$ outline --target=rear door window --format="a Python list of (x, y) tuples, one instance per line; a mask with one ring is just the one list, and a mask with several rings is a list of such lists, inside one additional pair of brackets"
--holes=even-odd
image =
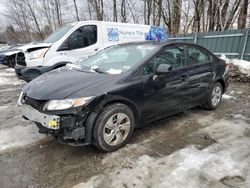
[(189, 66), (196, 65), (205, 64), (210, 62), (207, 53), (199, 48), (195, 47), (191, 46), (193, 47), (188, 47), (188, 64)]
[(75, 31), (69, 36), (68, 41), (69, 44), (71, 49), (75, 49), (87, 47), (92, 45), (96, 43), (97, 41), (97, 26), (95, 25), (87, 25), (79, 28)]

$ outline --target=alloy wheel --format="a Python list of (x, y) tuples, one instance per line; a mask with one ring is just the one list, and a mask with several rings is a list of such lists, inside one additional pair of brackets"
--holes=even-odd
[(214, 87), (212, 94), (212, 102), (213, 106), (217, 106), (220, 102), (222, 94), (222, 91), (220, 87), (219, 86), (215, 86), (217, 87)]
[(104, 127), (103, 132), (103, 136), (105, 143), (111, 146), (115, 146), (120, 144), (126, 139), (130, 132), (131, 127), (131, 123), (129, 117), (124, 113), (116, 113), (109, 118)]

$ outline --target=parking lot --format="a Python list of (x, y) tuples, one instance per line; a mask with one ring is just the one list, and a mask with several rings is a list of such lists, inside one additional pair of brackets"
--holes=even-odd
[[(201, 152), (218, 144), (220, 139), (228, 134), (224, 128), (212, 130), (213, 135), (208, 129), (216, 124), (221, 125), (226, 122), (233, 122), (237, 120), (243, 122), (245, 130), (245, 147), (239, 156), (237, 160), (244, 161), (248, 164), (248, 168), (242, 167), (244, 170), (244, 177), (226, 177), (230, 184), (237, 185), (240, 183), (241, 187), (248, 187), (249, 183), (249, 160), (250, 98), (250, 83), (231, 83), (227, 95), (224, 96), (222, 103), (216, 111), (208, 111), (201, 108), (193, 109), (179, 114), (173, 117), (153, 123), (135, 132), (133, 137), (129, 144), (124, 148), (112, 153), (102, 153), (90, 146), (84, 147), (74, 147), (60, 144), (49, 136), (40, 135), (34, 124), (22, 119), (19, 108), (16, 103), (22, 87), (25, 83), (16, 78), (13, 70), (1, 65), (0, 70), (0, 154), (0, 177), (1, 187), (70, 187), (81, 182), (88, 182), (89, 184), (81, 184), (78, 186), (88, 187), (95, 176), (105, 188), (114, 181), (111, 177), (112, 173), (120, 174), (125, 169), (131, 170), (131, 173), (135, 172), (137, 162), (140, 161), (142, 156), (147, 156), (155, 160), (170, 156), (192, 146), (197, 150)], [(101, 177), (103, 176), (110, 180), (108, 182)], [(220, 181), (224, 185), (228, 184), (223, 181)], [(151, 186), (144, 181), (144, 185)], [(178, 174), (184, 178), (185, 175)], [(223, 150), (223, 147), (216, 150)]]

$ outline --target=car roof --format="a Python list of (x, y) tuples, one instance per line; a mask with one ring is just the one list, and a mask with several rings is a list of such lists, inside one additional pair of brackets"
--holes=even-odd
[(140, 44), (144, 45), (142, 44), (156, 45), (160, 47), (167, 45), (181, 45), (196, 46), (201, 46), (193, 43), (180, 42), (166, 41), (136, 41), (134, 42), (129, 42), (117, 44), (118, 45), (122, 46), (125, 45), (136, 45)]

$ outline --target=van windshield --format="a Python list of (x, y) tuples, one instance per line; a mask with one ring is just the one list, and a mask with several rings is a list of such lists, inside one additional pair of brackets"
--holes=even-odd
[(64, 27), (63, 27), (50, 35), (42, 42), (47, 43), (53, 43), (57, 41), (62, 38), (65, 34), (73, 28), (73, 25), (68, 25)]
[(97, 72), (102, 73), (116, 74), (120, 74), (127, 71), (137, 64), (146, 56), (150, 55), (155, 51), (156, 47), (156, 45), (148, 44), (129, 44), (125, 45), (120, 45), (111, 47), (101, 51), (85, 59), (79, 61), (78, 63), (83, 69)]

